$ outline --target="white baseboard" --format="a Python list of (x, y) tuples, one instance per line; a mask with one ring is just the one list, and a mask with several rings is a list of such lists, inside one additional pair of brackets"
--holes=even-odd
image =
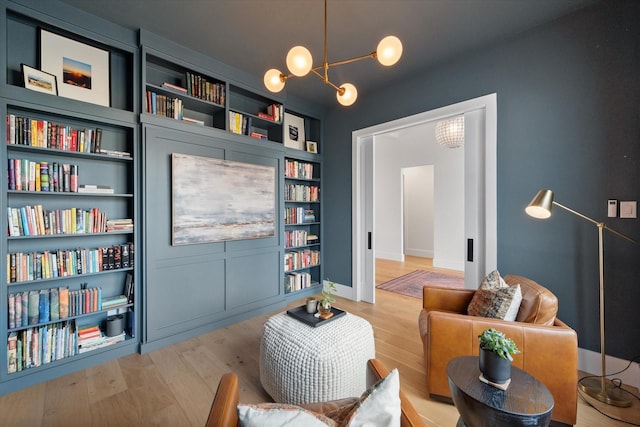
[[(630, 385), (640, 389), (640, 364), (636, 362), (631, 364), (627, 370), (615, 375), (609, 375), (624, 370), (629, 365), (629, 361), (617, 358), (608, 355), (605, 360), (607, 374), (609, 379), (616, 378), (620, 378), (624, 384)], [(600, 353), (585, 349), (578, 348), (578, 366), (581, 371), (600, 376), (602, 361)]]
[(429, 250), (410, 248), (406, 248), (405, 251), (405, 255), (420, 257), (425, 258), (433, 258), (434, 254), (433, 250)]
[(395, 261), (404, 262), (404, 254), (401, 253), (389, 252), (380, 251), (376, 250), (375, 253), (374, 259), (377, 258), (385, 259)]
[(437, 258), (433, 258), (433, 266), (439, 268), (460, 271), (465, 271), (465, 266), (464, 262), (459, 261), (455, 260), (448, 260), (435, 257)]

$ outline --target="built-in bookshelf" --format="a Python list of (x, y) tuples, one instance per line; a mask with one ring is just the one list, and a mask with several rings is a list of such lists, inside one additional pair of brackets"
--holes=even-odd
[[(0, 179), (3, 209), (0, 213), (6, 231), (0, 241), (4, 261), (1, 272), (5, 283), (0, 289), (0, 331), (7, 341), (7, 350), (0, 355), (0, 390), (13, 390), (139, 350), (140, 303), (135, 299), (138, 279), (136, 253), (138, 238), (135, 223), (138, 216), (136, 155), (139, 138), (134, 76), (138, 61), (137, 45), (129, 43), (125, 33), (119, 38), (102, 37), (70, 25), (57, 27), (61, 21), (51, 15), (73, 13), (67, 6), (43, 4), (38, 14), (21, 2), (1, 2), (4, 33), (1, 40), (6, 47), (6, 82), (2, 83), (0, 110), (7, 121), (1, 134), (5, 143), (0, 153), (4, 170)], [(37, 70), (40, 65), (39, 38), (42, 30), (108, 53), (109, 101), (107, 106), (67, 96), (32, 91), (24, 87), (22, 63)], [(112, 329), (114, 318), (123, 328)], [(87, 27), (93, 25), (92, 18), (85, 18)], [(58, 88), (67, 83), (58, 80)]]
[(145, 74), (145, 80), (142, 113), (191, 124), (226, 130), (225, 111), (227, 92), (227, 84), (221, 80), (193, 70), (176, 62), (171, 62), (166, 55), (159, 52), (152, 53), (145, 50), (144, 58)]
[[(231, 83), (226, 79), (203, 67), (198, 67), (148, 44), (154, 44), (155, 36), (143, 31), (142, 41), (143, 67), (143, 85), (144, 89), (142, 107), (143, 119), (151, 123), (156, 118), (179, 121), (184, 123), (222, 130), (256, 139), (282, 143), (284, 108), (280, 102), (237, 84)], [(167, 51), (171, 50), (167, 43), (162, 43)]]
[[(134, 125), (115, 124), (76, 115), (63, 115), (51, 112), (46, 107), (19, 102), (8, 102), (6, 120), (6, 209), (3, 215), (7, 228), (6, 247), (6, 285), (2, 293), (7, 314), (7, 379), (48, 368), (94, 350), (98, 351), (135, 341), (135, 305), (133, 287), (135, 260), (134, 200), (135, 196), (133, 151), (137, 133)], [(115, 337), (107, 337), (107, 317), (121, 314), (129, 326)], [(83, 342), (78, 332), (90, 327), (94, 331), (91, 342)]]
[(290, 151), (285, 158), (284, 175), (284, 203), (285, 207), (284, 220), (284, 242), (285, 246), (284, 261), (284, 292), (289, 294), (319, 285), (322, 281), (321, 270), (321, 163), (315, 161), (303, 160), (298, 157), (293, 157), (295, 149)]

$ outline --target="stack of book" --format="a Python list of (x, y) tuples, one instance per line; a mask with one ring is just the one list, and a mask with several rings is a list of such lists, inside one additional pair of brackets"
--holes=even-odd
[(78, 330), (78, 353), (80, 354), (117, 343), (117, 342), (124, 341), (126, 337), (125, 332), (111, 337), (106, 336), (98, 326), (94, 324), (94, 326), (85, 327)]
[(121, 219), (107, 219), (106, 224), (106, 232), (119, 231), (129, 231), (133, 230), (134, 226), (132, 218), (123, 218)]

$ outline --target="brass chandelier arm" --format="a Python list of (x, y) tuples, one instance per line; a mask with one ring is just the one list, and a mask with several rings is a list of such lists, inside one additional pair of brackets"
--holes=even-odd
[(331, 82), (326, 74), (324, 75), (318, 72), (317, 70), (325, 67), (318, 67), (316, 68), (311, 70), (311, 72), (318, 76), (324, 83), (329, 85), (332, 87), (342, 95), (344, 91), (344, 89), (337, 86)]

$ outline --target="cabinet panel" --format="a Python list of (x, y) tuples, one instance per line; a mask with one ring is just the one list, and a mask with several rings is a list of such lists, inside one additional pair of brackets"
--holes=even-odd
[(147, 339), (151, 341), (189, 330), (212, 322), (215, 318), (215, 314), (224, 311), (225, 279), (225, 263), (223, 259), (213, 260), (204, 257), (194, 257), (166, 260), (158, 260), (148, 272), (146, 297)]
[(279, 262), (281, 254), (278, 250), (273, 252), (256, 254), (230, 258), (228, 264), (227, 302), (229, 310), (245, 305), (277, 296), (280, 294), (279, 268)]

